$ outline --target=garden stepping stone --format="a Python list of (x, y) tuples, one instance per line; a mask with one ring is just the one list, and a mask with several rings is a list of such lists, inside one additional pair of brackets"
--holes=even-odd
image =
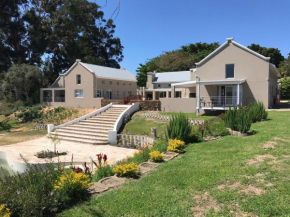
[(93, 195), (94, 196), (95, 196), (104, 192), (108, 190), (109, 190), (109, 188), (98, 182), (94, 183), (91, 187), (90, 185), (89, 192), (89, 193)]
[(101, 183), (104, 186), (108, 188), (116, 188), (122, 185), (127, 181), (128, 181), (128, 180), (124, 178), (120, 178), (116, 176), (109, 176), (111, 177), (107, 177), (102, 179), (97, 183)]
[(141, 174), (142, 175), (148, 173), (148, 172), (153, 170), (157, 168), (159, 165), (160, 164), (156, 163), (148, 161), (149, 162), (144, 162), (139, 165), (139, 170)]
[(173, 159), (174, 158), (180, 154), (173, 152), (169, 152), (167, 151), (163, 153), (163, 157), (164, 161), (168, 161)]

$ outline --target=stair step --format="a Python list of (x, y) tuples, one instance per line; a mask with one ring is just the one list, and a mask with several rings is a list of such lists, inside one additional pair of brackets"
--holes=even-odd
[(97, 145), (107, 145), (108, 143), (108, 141), (98, 141), (83, 139), (74, 138), (70, 137), (62, 136), (57, 137), (61, 140), (68, 141), (70, 141), (80, 143), (86, 144)]
[(101, 123), (108, 124), (106, 123), (113, 124), (117, 121), (115, 120), (101, 119), (103, 120), (97, 119), (98, 120), (94, 119), (88, 119), (86, 120), (82, 120), (79, 122), (84, 123), (84, 122), (87, 123)]
[(59, 134), (63, 134), (64, 133), (68, 134), (83, 135), (95, 137), (104, 137), (108, 138), (108, 131), (98, 132), (94, 131), (96, 132), (81, 131), (68, 129), (58, 129), (53, 132), (55, 132)]
[(114, 125), (114, 123), (108, 123), (100, 122), (96, 123), (86, 122), (79, 122), (78, 125), (85, 125), (92, 126), (96, 126), (105, 127), (103, 126), (113, 127)]
[(99, 126), (95, 124), (96, 125), (87, 125), (81, 124), (83, 125), (79, 124), (75, 124), (67, 127), (78, 129), (81, 128), (85, 129), (98, 130), (111, 130), (115, 127), (113, 126), (105, 126), (101, 125)]
[(89, 136), (76, 134), (61, 133), (53, 132), (50, 134), (54, 135), (58, 135), (58, 138), (63, 137), (69, 137), (71, 138), (82, 139), (96, 141), (107, 141), (108, 143), (108, 138), (100, 137)]
[(104, 129), (105, 128), (94, 129), (88, 128), (76, 127), (66, 126), (68, 127), (61, 128), (56, 130), (56, 131), (61, 130), (69, 131), (78, 132), (76, 131), (82, 132), (86, 132), (94, 134), (97, 133), (108, 133), (108, 130)]
[(94, 117), (86, 119), (87, 120), (106, 120), (117, 121), (118, 117), (112, 117), (108, 116), (107, 118), (107, 116), (103, 117), (104, 116), (100, 116), (98, 117)]

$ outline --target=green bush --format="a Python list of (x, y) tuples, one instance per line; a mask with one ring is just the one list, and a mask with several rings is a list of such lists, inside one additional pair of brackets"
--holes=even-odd
[(230, 106), (229, 110), (226, 111), (224, 117), (225, 122), (226, 126), (227, 127), (233, 130), (238, 130), (237, 124), (238, 125), (237, 121), (238, 121), (236, 117), (237, 116), (238, 108), (236, 107), (231, 108)]
[(161, 153), (166, 151), (168, 146), (168, 143), (166, 141), (162, 140), (158, 140), (156, 141), (155, 141), (153, 145), (151, 150), (153, 151), (157, 151), (161, 152)]
[(176, 139), (181, 140), (187, 142), (185, 143), (190, 142), (191, 136), (192, 127), (188, 120), (188, 118), (182, 113), (181, 113), (177, 115), (173, 115), (172, 118), (167, 126), (167, 134), (169, 139)]
[(289, 100), (290, 98), (290, 77), (285, 77), (280, 79), (281, 85), (281, 99), (285, 99)]
[(23, 117), (23, 113), (21, 113), (23, 112), (19, 113), (16, 115), (18, 118), (22, 118)]
[(209, 121), (205, 123), (205, 135), (216, 136), (224, 136), (229, 134), (229, 132), (226, 128), (226, 125), (224, 120), (220, 118), (218, 118), (213, 121)]
[(7, 117), (8, 116), (9, 116), (14, 112), (11, 110), (7, 110), (3, 112), (3, 115)]
[(105, 165), (105, 166), (98, 168), (96, 172), (95, 173), (92, 178), (92, 182), (97, 182), (103, 178), (107, 177), (112, 176), (114, 175), (113, 168), (113, 167), (109, 165)]
[(249, 131), (252, 123), (252, 120), (250, 110), (246, 107), (239, 106), (239, 107), (230, 108), (230, 109), (225, 112), (225, 114), (224, 118), (226, 126), (233, 130), (238, 131), (242, 133), (245, 133)]
[(24, 102), (20, 100), (19, 100), (14, 103), (14, 107), (16, 110), (20, 110), (20, 107), (24, 107)]
[(253, 123), (260, 121), (268, 119), (267, 118), (268, 114), (265, 108), (263, 103), (261, 102), (254, 102), (256, 103), (251, 103), (249, 107), (250, 107), (250, 115)]
[(60, 106), (55, 108), (54, 107), (54, 112), (57, 113), (63, 112), (65, 109), (65, 108)]

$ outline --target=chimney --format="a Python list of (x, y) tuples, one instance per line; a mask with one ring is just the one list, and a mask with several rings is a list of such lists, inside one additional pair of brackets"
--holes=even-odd
[(231, 37), (226, 39), (228, 43), (231, 43), (234, 39), (235, 38)]
[(81, 59), (76, 59), (76, 62), (81, 62)]

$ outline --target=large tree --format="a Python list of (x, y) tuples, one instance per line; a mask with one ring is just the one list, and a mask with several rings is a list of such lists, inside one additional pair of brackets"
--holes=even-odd
[(213, 43), (209, 44), (205, 43), (197, 43), (195, 44), (190, 44), (183, 46), (179, 49), (164, 53), (156, 57), (149, 60), (144, 64), (140, 64), (137, 70), (137, 81), (138, 86), (145, 86), (147, 79), (147, 73), (155, 71), (158, 72), (181, 71), (189, 70), (191, 68), (195, 66), (195, 63), (201, 60), (217, 48), (220, 45), (217, 43)]
[(290, 76), (290, 54), (288, 54), (288, 58), (286, 58), (280, 63), (279, 68), (280, 71), (283, 76)]
[(266, 57), (270, 57), (271, 58), (270, 61), (272, 63), (277, 67), (279, 67), (280, 63), (281, 62), (285, 59), (284, 58), (279, 49), (275, 48), (273, 48), (261, 47), (260, 45), (256, 44), (251, 44), (248, 48)]
[(13, 64), (5, 75), (2, 85), (3, 97), (7, 102), (14, 102), (18, 100), (23, 100), (29, 102), (27, 103), (32, 103), (39, 102), (39, 93), (40, 89), (43, 85), (43, 74), (38, 67), (26, 64), (22, 64), (18, 65)]

